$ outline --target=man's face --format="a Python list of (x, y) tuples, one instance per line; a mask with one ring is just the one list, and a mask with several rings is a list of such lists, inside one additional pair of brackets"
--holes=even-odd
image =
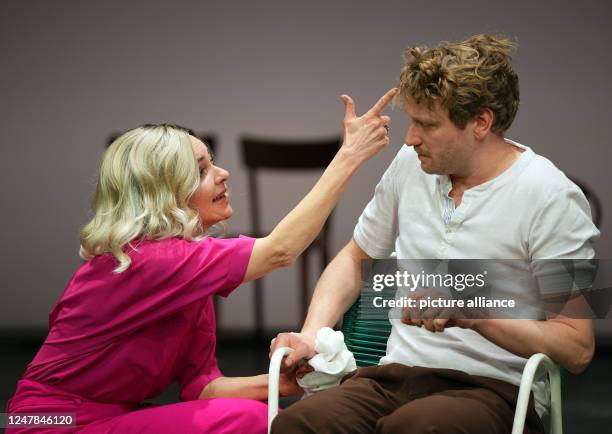
[(406, 146), (413, 146), (418, 155), (422, 170), (428, 174), (451, 175), (462, 174), (469, 166), (475, 147), (475, 142), (472, 134), (470, 122), (464, 129), (457, 128), (449, 118), (447, 111), (437, 102), (429, 108), (426, 102), (417, 103), (410, 97), (405, 100), (404, 109), (411, 123), (406, 134), (405, 140)]

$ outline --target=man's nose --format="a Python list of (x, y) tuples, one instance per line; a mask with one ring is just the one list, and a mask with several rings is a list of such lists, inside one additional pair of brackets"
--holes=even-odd
[(422, 140), (415, 130), (414, 125), (415, 124), (411, 124), (407, 131), (404, 141), (406, 145), (411, 146), (419, 146), (422, 142)]

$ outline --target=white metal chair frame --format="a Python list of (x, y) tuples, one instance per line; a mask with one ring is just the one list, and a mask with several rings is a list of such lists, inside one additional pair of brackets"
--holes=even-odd
[[(550, 430), (551, 434), (562, 434), (561, 381), (559, 368), (549, 357), (541, 353), (537, 353), (530, 357), (524, 369), (520, 385), (512, 431), (512, 434), (522, 434), (523, 430), (532, 386), (538, 367), (542, 364), (546, 368), (550, 383)], [(283, 347), (276, 350), (271, 359), (269, 370), (268, 409), (268, 433), (270, 433), (272, 422), (278, 413), (279, 387), (280, 365), (284, 356), (293, 351), (290, 347)]]

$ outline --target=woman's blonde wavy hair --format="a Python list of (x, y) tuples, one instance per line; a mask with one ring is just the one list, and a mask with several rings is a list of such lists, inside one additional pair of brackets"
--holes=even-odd
[(80, 256), (87, 260), (105, 253), (111, 253), (120, 264), (114, 271), (119, 274), (129, 267), (131, 260), (125, 251), (125, 246), (136, 239), (158, 240), (176, 236), (189, 240), (198, 239), (204, 232), (198, 213), (188, 206), (189, 199), (199, 186), (199, 171), (189, 136), (194, 134), (191, 130), (171, 124), (147, 124), (124, 133), (111, 144), (105, 153), (101, 164), (99, 177), (93, 201), (94, 218), (80, 231)]
[(489, 108), (494, 114), (494, 121), (491, 129), (494, 133), (501, 134), (511, 126), (519, 106), (519, 96), (518, 77), (511, 65), (511, 53), (516, 45), (508, 39), (489, 35), (477, 35), (457, 43), (444, 43), (433, 49), (425, 47), (409, 47), (404, 52), (404, 66), (400, 75), (399, 92), (400, 99), (411, 97), (419, 104), (422, 100), (431, 106), (434, 101), (439, 101), (448, 112), (450, 120), (459, 128), (463, 129), (471, 119), (485, 108)]

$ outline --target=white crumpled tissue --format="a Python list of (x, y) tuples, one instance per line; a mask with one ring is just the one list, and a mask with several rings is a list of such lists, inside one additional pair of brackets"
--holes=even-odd
[(306, 396), (325, 389), (339, 385), (341, 379), (347, 374), (353, 371), (357, 368), (354, 356), (348, 349), (344, 342), (344, 334), (340, 331), (335, 331), (328, 327), (323, 327), (317, 331), (315, 343), (315, 350), (317, 354), (307, 362), (315, 370), (307, 374), (302, 377), (297, 379), (298, 384), (304, 391)]

